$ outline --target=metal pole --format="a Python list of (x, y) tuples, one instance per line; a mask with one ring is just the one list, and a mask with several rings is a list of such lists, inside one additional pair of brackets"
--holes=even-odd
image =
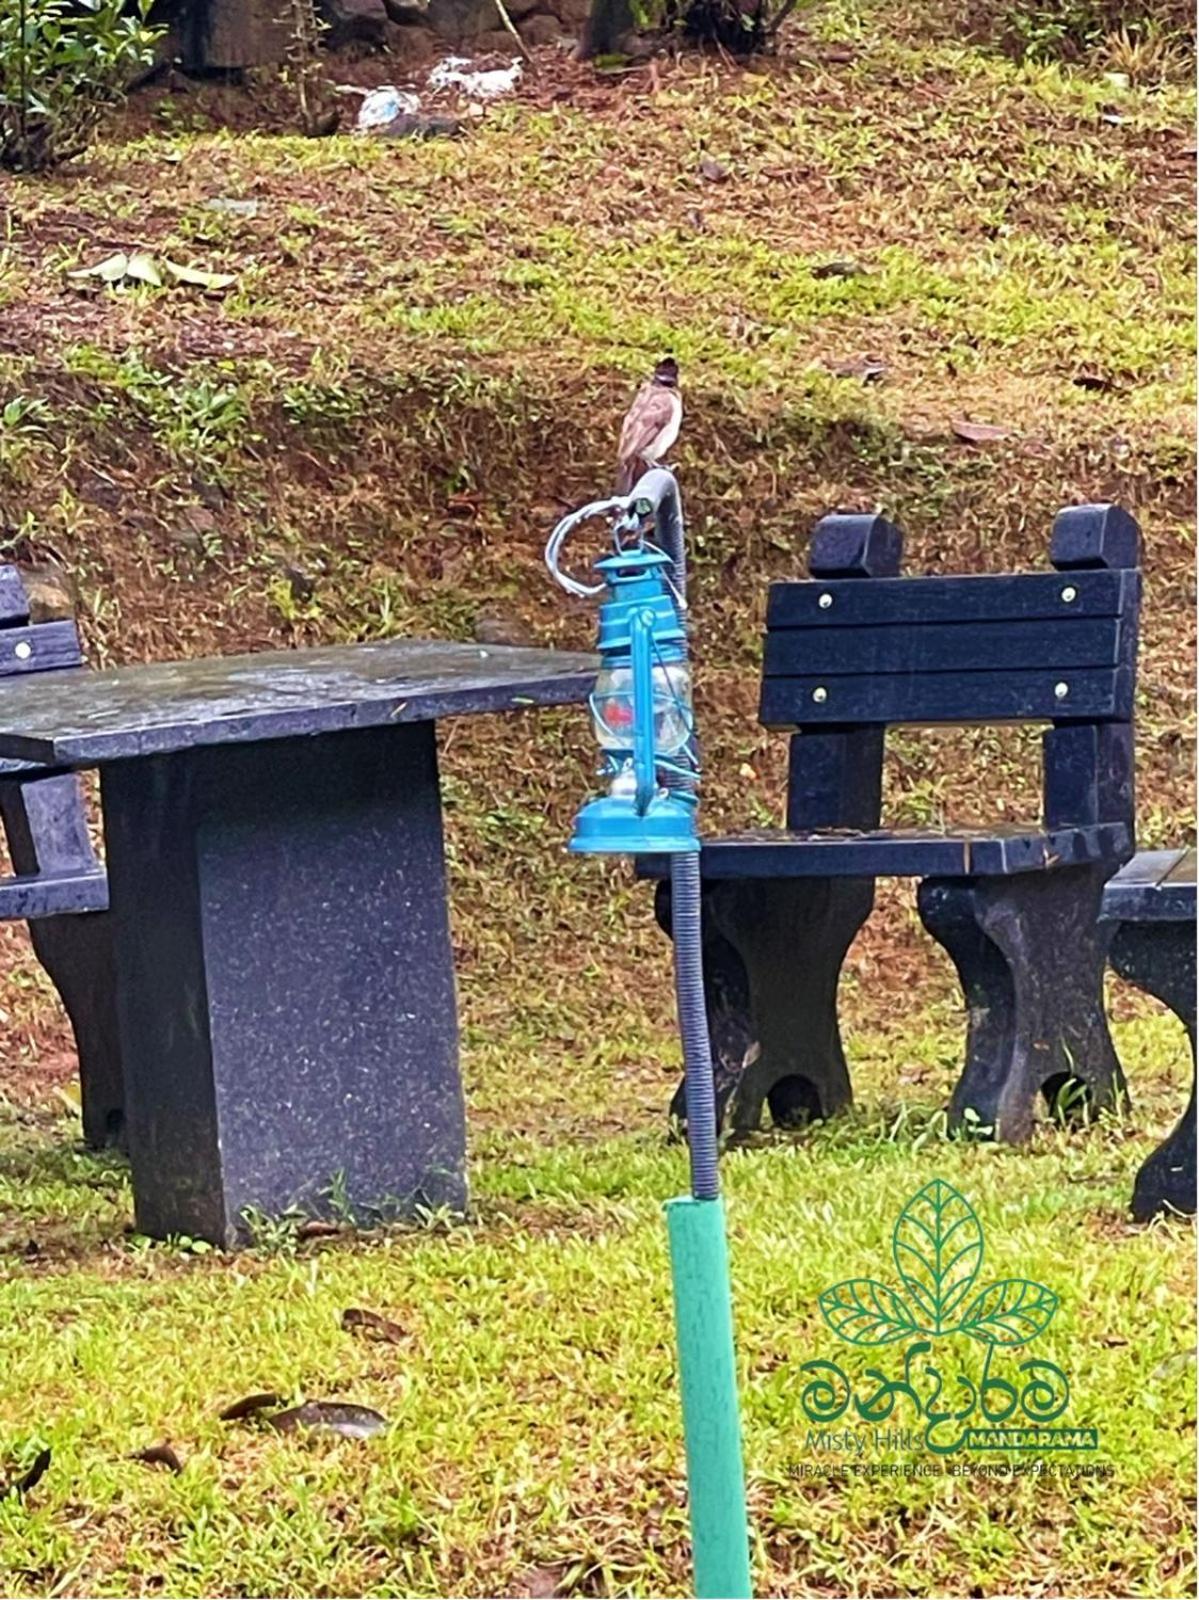
[[(700, 870), (698, 853), (671, 857), (672, 919), (677, 1007), (683, 1044), (691, 1195), (667, 1202), (666, 1213), (671, 1256), (696, 1596), (703, 1600), (749, 1600), (752, 1584), (724, 1206), (719, 1191), (718, 1142), (712, 1062), (703, 985)], [(681, 498), (673, 474), (655, 468), (643, 476), (628, 499), (635, 514), (652, 516), (661, 547), (672, 557), (675, 587), (685, 605), (687, 575)]]

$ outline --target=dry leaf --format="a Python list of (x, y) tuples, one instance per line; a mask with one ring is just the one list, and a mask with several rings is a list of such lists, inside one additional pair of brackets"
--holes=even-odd
[(865, 269), (855, 262), (847, 259), (836, 259), (813, 266), (810, 270), (810, 275), (815, 281), (837, 278), (849, 278), (864, 275)]
[(272, 1427), (283, 1433), (304, 1430), (331, 1434), (346, 1438), (367, 1439), (383, 1431), (387, 1426), (387, 1418), (372, 1408), (338, 1401), (309, 1401), (266, 1419)]
[(218, 1413), (218, 1420), (225, 1421), (239, 1420), (261, 1410), (276, 1406), (282, 1402), (283, 1396), (275, 1392), (259, 1392), (247, 1396), (231, 1404)]
[(210, 290), (218, 290), (230, 287), (236, 283), (236, 274), (216, 273), (181, 265), (165, 258), (162, 265), (175, 281), (187, 285), (200, 287)]
[(14, 1494), (19, 1497), (32, 1490), (45, 1474), (51, 1464), (52, 1452), (48, 1447), (38, 1453), (30, 1467), (22, 1474), (0, 1487), (0, 1500)]
[(184, 1468), (182, 1462), (169, 1443), (164, 1442), (132, 1453), (129, 1459), (141, 1462), (148, 1465), (161, 1465), (166, 1467), (174, 1474), (180, 1474)]
[(951, 424), (952, 430), (957, 437), (969, 443), (979, 444), (999, 441), (1008, 437), (1008, 430), (1000, 426), (977, 422), (966, 419), (955, 419)]
[(402, 1343), (406, 1337), (405, 1330), (398, 1324), (371, 1311), (351, 1306), (343, 1312), (341, 1322), (342, 1328), (347, 1331), (357, 1331), (385, 1342)]

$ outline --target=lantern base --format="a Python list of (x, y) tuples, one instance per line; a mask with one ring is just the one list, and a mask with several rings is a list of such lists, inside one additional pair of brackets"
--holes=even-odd
[(690, 797), (662, 791), (652, 799), (644, 813), (639, 812), (632, 796), (602, 796), (583, 807), (576, 816), (569, 850), (574, 853), (618, 854), (628, 855), (696, 853), (701, 848), (695, 827), (696, 801)]

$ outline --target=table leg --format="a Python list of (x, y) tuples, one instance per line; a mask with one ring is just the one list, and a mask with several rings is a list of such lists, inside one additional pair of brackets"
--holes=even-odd
[(465, 1203), (465, 1137), (434, 725), (430, 723), (261, 743), (209, 747), (117, 763), (103, 771), (102, 784), (137, 1226), (156, 1238), (178, 1233), (229, 1245), (246, 1236), (246, 1211), (348, 1215), (365, 1222)]
[(1194, 923), (1128, 922), (1120, 924), (1111, 945), (1110, 963), (1121, 976), (1170, 1006), (1186, 1027), (1192, 1053), (1192, 1084), (1188, 1105), (1175, 1129), (1141, 1166), (1135, 1182), (1132, 1209), (1135, 1220), (1146, 1221), (1160, 1213), (1196, 1213), (1196, 1113), (1195, 1090), (1196, 1007), (1196, 940)]

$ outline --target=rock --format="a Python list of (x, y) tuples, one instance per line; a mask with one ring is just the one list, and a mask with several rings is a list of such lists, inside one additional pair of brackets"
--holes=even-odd
[(207, 4), (189, 6), (179, 21), (181, 63), (185, 71), (224, 71), (274, 64), (285, 59), (290, 41), (290, 29), (272, 0), (207, 0)]
[(536, 642), (527, 624), (518, 616), (507, 613), (495, 607), (489, 607), (476, 615), (473, 629), (475, 640), (486, 645), (533, 646)]
[(394, 139), (412, 138), (421, 139), (460, 137), (464, 132), (466, 124), (460, 119), (415, 113), (402, 113), (390, 123), (376, 132), (379, 137)]
[(554, 12), (564, 27), (581, 33), (587, 22), (591, 7), (590, 0), (554, 0)]
[(30, 608), (30, 620), (34, 623), (70, 619), (74, 615), (77, 597), (72, 581), (64, 569), (54, 561), (21, 567), (21, 577)]
[(517, 55), (518, 45), (509, 32), (501, 27), (481, 34), (471, 41), (472, 50), (479, 55), (486, 54)]
[(489, 0), (430, 0), (427, 15), (427, 24), (442, 39), (456, 45), (468, 41), (482, 50), (481, 38), (501, 26), (498, 10)]
[(429, 0), (381, 0), (388, 17), (394, 24), (405, 26), (419, 25), (423, 26), (427, 18), (429, 7)]
[(389, 16), (383, 0), (319, 0), (319, 12), (329, 28), (324, 41), (329, 49), (339, 49), (351, 44), (363, 44), (379, 50), (384, 47)]
[(518, 26), (518, 30), (526, 43), (533, 47), (554, 44), (561, 36), (561, 26), (557, 19), (551, 15), (535, 14), (525, 18)]
[(518, 23), (538, 12), (546, 9), (546, 0), (507, 0), (506, 8), (513, 21)]
[(387, 42), (388, 52), (398, 61), (406, 65), (426, 62), (443, 51), (444, 43), (431, 28), (414, 25), (399, 25), (393, 22), (388, 29)]

